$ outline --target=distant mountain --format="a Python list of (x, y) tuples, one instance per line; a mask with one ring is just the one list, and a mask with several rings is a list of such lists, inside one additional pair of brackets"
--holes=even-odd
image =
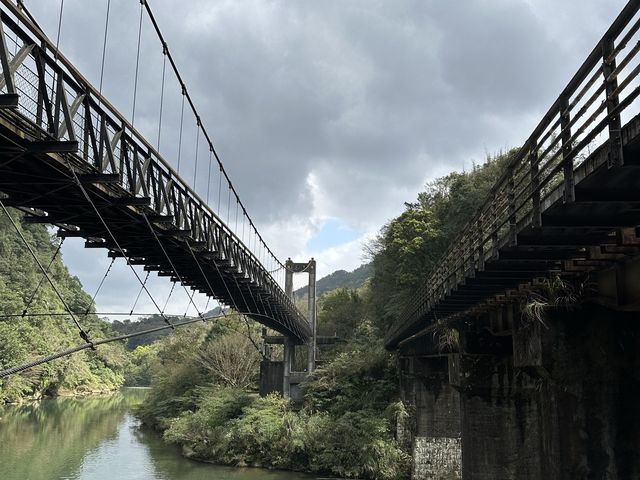
[[(114, 331), (120, 334), (127, 334), (139, 332), (150, 329), (166, 325), (164, 318), (160, 315), (154, 315), (149, 317), (141, 318), (137, 320), (127, 320), (121, 321), (117, 320), (113, 321), (111, 325)], [(127, 350), (134, 350), (137, 346), (149, 344), (170, 334), (172, 330), (166, 329), (130, 338), (127, 343)], [(205, 319), (213, 318), (221, 315), (221, 307), (217, 307), (202, 314)], [(167, 317), (170, 322), (179, 322), (186, 319), (182, 317)]]
[[(324, 293), (339, 288), (347, 288), (356, 289), (362, 286), (365, 282), (373, 274), (372, 265), (370, 263), (362, 265), (351, 272), (343, 270), (338, 270), (320, 279), (316, 283), (316, 294), (318, 297)], [(296, 299), (307, 297), (307, 285), (295, 291), (294, 295)]]

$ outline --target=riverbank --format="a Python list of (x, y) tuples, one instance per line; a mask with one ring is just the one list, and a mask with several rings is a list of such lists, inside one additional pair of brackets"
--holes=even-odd
[(359, 478), (382, 480), (396, 480), (409, 478), (410, 456), (401, 449), (394, 437), (394, 426), (403, 406), (396, 401), (395, 363), (393, 357), (368, 338), (360, 343), (354, 341), (354, 349), (339, 353), (301, 386), (305, 395), (304, 405), (294, 408), (290, 401), (277, 394), (260, 397), (247, 393), (247, 388), (231, 387), (211, 373), (212, 358), (207, 357), (207, 352), (219, 352), (219, 343), (226, 341), (224, 332), (215, 336), (205, 325), (199, 335), (177, 333), (158, 342), (157, 361), (152, 370), (152, 390), (138, 412), (144, 422), (160, 431), (166, 441), (179, 446), (186, 457), (231, 466), (250, 466), (308, 472), (328, 477)]
[(396, 446), (390, 427), (389, 412), (382, 412), (367, 408), (335, 414), (325, 411), (314, 411), (309, 408), (294, 410), (289, 400), (276, 395), (253, 399), (244, 392), (222, 389), (204, 392), (194, 412), (185, 413), (170, 422), (163, 435), (166, 441), (180, 445), (187, 457), (225, 465), (274, 468), (350, 478), (398, 479), (406, 477), (405, 465), (407, 458)]
[(118, 387), (103, 388), (99, 389), (83, 388), (72, 390), (61, 389), (54, 395), (48, 395), (41, 392), (33, 395), (24, 396), (15, 401), (7, 401), (3, 403), (0, 403), (0, 409), (3, 405), (12, 406), (22, 405), (49, 399), (64, 398), (70, 399), (77, 398), (85, 398), (98, 396), (111, 395), (119, 391), (123, 387), (117, 386)]
[(132, 412), (132, 408), (145, 400), (148, 389), (126, 388), (112, 394), (86, 397), (46, 399), (29, 404), (0, 407), (0, 477), (4, 480), (50, 480), (55, 477), (71, 480), (164, 480), (311, 480), (310, 476), (295, 473), (252, 469), (236, 469), (191, 461), (182, 456), (179, 448), (165, 443), (157, 433), (140, 427), (140, 422)]

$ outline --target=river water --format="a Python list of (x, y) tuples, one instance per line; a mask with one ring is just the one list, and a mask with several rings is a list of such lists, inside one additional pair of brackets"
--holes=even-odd
[(49, 399), (28, 405), (0, 407), (0, 480), (224, 480), (308, 480), (314, 478), (303, 474), (246, 468), (227, 468), (191, 461), (181, 456), (178, 449), (164, 443), (158, 434), (141, 428), (138, 421), (131, 412), (132, 406), (142, 401), (147, 392), (143, 389), (125, 389), (110, 396), (76, 399)]

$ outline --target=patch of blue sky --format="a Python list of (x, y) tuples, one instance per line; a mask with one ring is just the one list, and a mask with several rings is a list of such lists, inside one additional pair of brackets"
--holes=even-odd
[(359, 234), (355, 231), (339, 220), (334, 218), (329, 218), (322, 226), (315, 236), (314, 236), (308, 241), (306, 246), (308, 250), (313, 252), (320, 251), (336, 246), (345, 244), (358, 238)]

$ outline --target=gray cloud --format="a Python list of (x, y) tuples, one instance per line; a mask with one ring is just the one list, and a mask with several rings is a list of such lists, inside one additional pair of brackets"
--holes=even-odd
[[(428, 179), (483, 159), (486, 153), (521, 143), (625, 3), (621, 0), (567, 1), (472, 0), (448, 3), (439, 0), (287, 2), (283, 0), (155, 1), (151, 3), (172, 51), (225, 164), (246, 205), (280, 256), (309, 254), (304, 244), (326, 217), (334, 217), (363, 234), (370, 233), (401, 210), (403, 200), (411, 200)], [(138, 1), (113, 0), (103, 91), (124, 114), (131, 116), (139, 5)], [(92, 82), (98, 84), (106, 2), (66, 0), (60, 46)], [(145, 17), (135, 123), (155, 145), (160, 98), (161, 50)], [(181, 97), (174, 79), (167, 75), (161, 152), (176, 167)], [(181, 172), (192, 181), (196, 137), (194, 118), (186, 116), (181, 155)], [(53, 39), (57, 30), (58, 1), (32, 0), (27, 3)], [(200, 142), (197, 188), (203, 197), (207, 191), (206, 146)], [(212, 204), (217, 204), (217, 171), (210, 185)], [(336, 258), (335, 262), (358, 263), (360, 259)], [(344, 266), (332, 263), (327, 270)]]

